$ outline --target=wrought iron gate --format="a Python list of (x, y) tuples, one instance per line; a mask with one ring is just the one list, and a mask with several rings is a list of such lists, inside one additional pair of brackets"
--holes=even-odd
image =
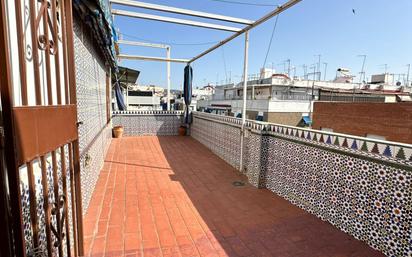
[(15, 252), (15, 256), (83, 256), (82, 219), (77, 121), (75, 71), (74, 62), (72, 6), (72, 0), (7, 0), (1, 2), (0, 34), (1, 38), (1, 100), (4, 123), (7, 169), (11, 206)]

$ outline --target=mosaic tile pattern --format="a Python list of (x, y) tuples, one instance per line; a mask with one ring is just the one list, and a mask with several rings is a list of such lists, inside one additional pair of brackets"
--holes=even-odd
[(86, 153), (80, 156), (81, 178), (82, 200), (83, 215), (86, 215), (88, 207), (95, 187), (102, 167), (104, 163), (104, 159), (111, 141), (112, 134), (110, 126), (106, 126), (101, 133), (89, 146)]
[[(22, 195), (21, 201), (24, 226), (24, 230), (26, 249), (26, 254), (29, 256), (39, 256), (34, 254), (40, 252), (47, 253), (47, 243), (45, 214), (44, 205), (45, 201), (43, 197), (43, 192), (41, 168), (39, 160), (33, 160), (33, 171), (35, 182), (37, 219), (39, 231), (38, 235), (39, 247), (34, 250), (33, 239), (33, 233), (31, 224), (30, 209), (30, 196), (27, 171), (27, 166), (23, 166), (19, 168), (21, 196)], [(50, 153), (45, 156), (46, 164), (46, 170), (48, 189), (48, 201), (50, 208), (55, 201), (53, 172), (52, 165), (52, 157)], [(63, 183), (62, 177), (60, 150), (56, 150), (56, 156), (57, 170), (58, 176), (59, 194), (63, 194), (62, 181)], [(73, 226), (71, 216), (71, 202), (68, 202), (69, 224), (71, 243), (71, 249), (73, 252)], [(67, 241), (66, 237), (62, 240), (64, 256), (67, 256)], [(66, 173), (67, 184), (70, 185), (70, 173), (67, 166)], [(52, 215), (51, 217), (51, 221), (54, 227), (57, 227), (57, 222), (56, 217)], [(68, 163), (68, 148), (66, 144), (65, 149), (66, 149), (65, 154), (66, 163)], [(57, 248), (53, 247), (53, 256), (57, 256), (58, 254)], [(67, 197), (71, 197), (70, 189), (68, 186)], [(56, 242), (56, 237), (52, 233), (52, 242)]]
[[(332, 224), (355, 237), (366, 242), (389, 256), (412, 256), (412, 164), (409, 160), (411, 145), (400, 144), (345, 135), (258, 122), (248, 121), (245, 145), (246, 173), (251, 184), (263, 188), (267, 188), (305, 210)], [(231, 128), (238, 137), (241, 124), (240, 119), (201, 113), (194, 113), (194, 122), (192, 126), (192, 136), (228, 162), (233, 164), (222, 156), (230, 150), (236, 148), (228, 142)], [(213, 131), (221, 129), (227, 132), (222, 134)]]
[(264, 183), (263, 180), (264, 178), (260, 175), (265, 173), (267, 165), (267, 157), (266, 159), (268, 148), (262, 140), (262, 136), (260, 132), (254, 132), (256, 133), (247, 132), (248, 141), (246, 142), (246, 146), (249, 150), (245, 154), (244, 159), (246, 159), (245, 165), (246, 169), (245, 174), (248, 178), (249, 183), (258, 188), (263, 188), (262, 184)]
[[(355, 153), (403, 164), (412, 165), (412, 145), (394, 142), (378, 140), (350, 135), (322, 131), (269, 123), (247, 120), (245, 125), (247, 129), (254, 130), (272, 132), (286, 136), (293, 139), (304, 140), (308, 142), (326, 146)], [(238, 118), (199, 112), (193, 112), (193, 116), (197, 117), (225, 123), (231, 125), (235, 125), (241, 127), (242, 120)]]
[(240, 127), (236, 126), (231, 126), (223, 123), (217, 122), (212, 122), (199, 116), (193, 115), (193, 123), (191, 126), (191, 136), (211, 150), (215, 154), (237, 169), (239, 169), (240, 165)]
[(79, 128), (79, 142), (81, 179), (82, 199), (83, 215), (87, 212), (88, 205), (102, 167), (105, 155), (111, 139), (111, 130), (107, 124), (106, 107), (106, 68), (102, 59), (92, 38), (84, 26), (75, 19), (74, 26), (74, 37), (75, 53), (76, 75), (77, 103), (78, 107), (78, 120), (82, 122)]
[(25, 242), (26, 254), (30, 254), (30, 253), (34, 247), (33, 246), (33, 234), (31, 225), (30, 208), (30, 203), (29, 205), (30, 200), (29, 187), (28, 183), (27, 168), (26, 166), (22, 166), (19, 170), (20, 180), (20, 187), (21, 201), (22, 215), (24, 227), (23, 229)]
[(178, 111), (128, 111), (124, 112), (113, 112), (112, 122), (113, 126), (124, 126), (124, 136), (141, 136), (148, 135), (171, 136), (178, 135), (178, 128), (182, 125), (183, 117), (183, 113)]
[(412, 230), (412, 193), (411, 189), (412, 181), (412, 170), (401, 169), (387, 164), (371, 161), (366, 159), (333, 152), (313, 146), (304, 145), (287, 140), (264, 135), (263, 140), (268, 147), (266, 154), (267, 167), (264, 176), (264, 187), (287, 199), (291, 202), (338, 227), (342, 230), (361, 240), (365, 241), (375, 248), (390, 256), (411, 256), (412, 252), (411, 240)]
[(75, 60), (76, 70), (76, 84), (78, 112), (78, 121), (83, 122), (79, 127), (79, 145), (80, 155), (83, 155), (85, 150), (93, 140), (105, 126), (107, 122), (106, 109), (106, 70), (103, 60), (99, 58), (99, 54), (96, 50), (90, 35), (87, 33), (79, 22), (74, 22), (74, 29)]

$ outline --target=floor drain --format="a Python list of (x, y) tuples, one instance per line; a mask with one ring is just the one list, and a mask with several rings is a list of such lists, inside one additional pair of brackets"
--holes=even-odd
[(245, 183), (240, 181), (236, 181), (232, 183), (234, 187), (235, 186), (236, 187), (245, 186)]

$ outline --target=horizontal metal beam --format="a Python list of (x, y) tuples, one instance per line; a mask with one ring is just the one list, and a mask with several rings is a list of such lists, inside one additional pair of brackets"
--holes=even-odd
[(116, 15), (125, 16), (136, 18), (152, 20), (158, 21), (178, 24), (191, 26), (207, 28), (211, 29), (227, 31), (232, 32), (238, 32), (242, 30), (241, 28), (238, 28), (221, 25), (201, 22), (194, 21), (175, 18), (160, 16), (148, 14), (134, 12), (116, 9), (112, 9), (112, 14)]
[(120, 54), (116, 56), (120, 59), (135, 60), (155, 61), (166, 62), (187, 63), (191, 60), (189, 59), (175, 59), (158, 57), (140, 56), (132, 55)]
[(166, 12), (186, 15), (191, 16), (211, 19), (230, 22), (248, 25), (254, 24), (254, 21), (245, 19), (209, 13), (179, 8), (153, 4), (136, 1), (126, 0), (112, 0), (109, 2), (116, 4), (147, 9)]
[(248, 26), (226, 39), (222, 41), (195, 57), (191, 59), (189, 63), (191, 63), (211, 52), (225, 44), (231, 41), (244, 33), (265, 22), (275, 16), (278, 15), (296, 4), (302, 1), (303, 0), (291, 0), (286, 3), (280, 6), (279, 6), (274, 10), (258, 20), (254, 23), (253, 24)]
[(118, 40), (117, 43), (120, 44), (136, 46), (149, 47), (154, 48), (158, 48), (167, 49), (171, 47), (168, 45), (160, 44), (150, 43), (142, 42), (132, 41), (122, 40)]

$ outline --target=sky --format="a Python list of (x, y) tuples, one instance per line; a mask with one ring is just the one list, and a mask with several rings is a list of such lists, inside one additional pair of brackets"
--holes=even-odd
[[(336, 74), (336, 69), (341, 67), (349, 68), (355, 76), (361, 71), (363, 58), (358, 55), (367, 55), (365, 67), (366, 76), (385, 72), (385, 63), (389, 73), (407, 74), (407, 64), (412, 64), (412, 0), (304, 0), (281, 14), (280, 14), (266, 64), (267, 68), (274, 67), (277, 72), (284, 72), (284, 60), (291, 59), (291, 65), (296, 67), (296, 75), (303, 75), (303, 65), (311, 66), (319, 61), (317, 55), (321, 55), (321, 65), (322, 79), (325, 67), (327, 68), (326, 79), (333, 79)], [(228, 32), (126, 17), (115, 16), (115, 26), (125, 40), (170, 44), (172, 48), (171, 53), (172, 58), (191, 58), (233, 34)], [(244, 44), (244, 36), (241, 36), (193, 63), (194, 79), (194, 87), (201, 87), (209, 83), (239, 82), (243, 72)], [(211, 0), (140, 0), (145, 2), (256, 20), (275, 8), (270, 6), (258, 6), (235, 4)], [(257, 74), (263, 66), (275, 21), (275, 17), (250, 32), (249, 63), (248, 74)], [(143, 85), (151, 84), (166, 87), (166, 63), (130, 60), (123, 60), (118, 64), (142, 71), (137, 83)], [(112, 9), (119, 9), (220, 24), (242, 28), (242, 25), (135, 8), (113, 5)], [(121, 45), (120, 52), (126, 54), (166, 57), (165, 50)], [(183, 71), (185, 64), (171, 63), (172, 89), (181, 89), (183, 81)], [(235, 0), (239, 2), (280, 5), (288, 0)]]

